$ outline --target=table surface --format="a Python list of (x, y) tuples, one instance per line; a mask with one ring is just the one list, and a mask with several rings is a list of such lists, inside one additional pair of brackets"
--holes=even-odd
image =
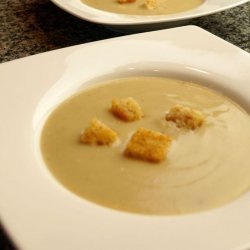
[[(67, 13), (60, 9), (48, 0), (0, 0), (0, 63), (1, 63), (47, 51), (84, 43), (125, 35), (125, 34), (110, 30), (101, 25), (87, 22), (77, 18)], [(249, 2), (238, 7), (215, 14), (194, 19), (189, 23), (200, 27), (237, 46), (250, 53), (250, 2)], [(15, 249), (2, 229), (0, 227), (0, 250), (11, 250)]]

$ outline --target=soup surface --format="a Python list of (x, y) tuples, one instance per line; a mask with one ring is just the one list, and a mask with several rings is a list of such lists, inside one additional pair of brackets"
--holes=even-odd
[[(152, 77), (134, 77), (114, 80), (90, 87), (78, 93), (62, 103), (51, 113), (44, 126), (41, 136), (41, 149), (44, 160), (49, 169), (57, 179), (67, 188), (79, 196), (104, 206), (121, 210), (146, 214), (177, 214), (190, 213), (220, 206), (234, 199), (246, 191), (250, 185), (250, 170), (249, 163), (250, 141), (250, 116), (236, 104), (219, 93), (198, 85), (173, 79)], [(170, 135), (173, 139), (170, 149), (165, 160), (159, 163), (151, 163), (126, 157), (123, 153), (124, 148), (131, 135), (138, 127), (142, 127)], [(99, 119), (118, 133), (121, 142), (111, 146), (84, 145), (79, 142), (79, 137), (84, 128), (86, 128), (93, 116)], [(178, 128), (173, 124), (165, 120), (165, 113), (176, 104), (179, 104), (199, 110), (205, 115), (205, 123), (200, 128), (193, 130)], [(145, 116), (140, 120), (132, 122), (125, 122), (118, 119), (110, 112), (111, 100), (115, 98), (124, 98), (132, 96), (141, 106)]]
[(155, 8), (148, 8), (145, 4), (147, 0), (137, 0), (134, 2), (121, 4), (116, 0), (82, 0), (82, 2), (94, 8), (110, 12), (118, 13), (122, 14), (139, 15), (152, 15), (167, 14), (171, 14), (186, 11), (197, 7), (202, 4), (205, 0), (156, 0)]

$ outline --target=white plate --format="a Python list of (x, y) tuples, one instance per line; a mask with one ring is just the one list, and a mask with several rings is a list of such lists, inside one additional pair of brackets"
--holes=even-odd
[(142, 16), (135, 15), (117, 14), (96, 9), (82, 3), (81, 0), (50, 0), (55, 4), (66, 11), (80, 18), (93, 22), (98, 23), (105, 24), (117, 29), (124, 30), (149, 30), (167, 27), (171, 26), (182, 25), (186, 21), (193, 18), (207, 15), (228, 9), (239, 5), (248, 2), (248, 0), (206, 0), (203, 4), (196, 8), (191, 10), (179, 13), (168, 15)]
[(222, 207), (201, 213), (182, 216), (149, 216), (126, 213), (103, 207), (77, 197), (59, 184), (52, 176), (42, 162), (38, 145), (41, 125), (45, 117), (56, 104), (86, 85), (105, 79), (133, 75), (175, 75), (181, 78), (198, 81), (203, 84), (223, 91), (250, 111), (250, 58), (249, 54), (205, 31), (193, 26), (139, 34), (66, 48), (6, 63), (0, 65), (0, 112), (1, 116), (0, 129), (0, 212), (1, 221), (14, 241), (21, 249), (30, 250), (83, 250), (153, 250), (184, 250), (243, 250), (250, 246), (250, 192)]

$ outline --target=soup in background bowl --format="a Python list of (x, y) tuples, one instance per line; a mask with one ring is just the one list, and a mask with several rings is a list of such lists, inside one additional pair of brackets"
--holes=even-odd
[(195, 8), (201, 5), (205, 0), (184, 0), (186, 1), (180, 0), (107, 0), (103, 1), (95, 0), (82, 0), (82, 2), (94, 8), (106, 11), (111, 12), (122, 14), (137, 15), (155, 15), (172, 14), (187, 11)]

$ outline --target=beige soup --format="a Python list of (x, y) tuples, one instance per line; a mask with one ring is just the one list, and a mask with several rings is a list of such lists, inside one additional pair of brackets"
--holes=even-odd
[[(75, 95), (61, 104), (49, 117), (43, 129), (41, 137), (41, 148), (44, 161), (57, 180), (67, 188), (83, 198), (108, 207), (131, 212), (149, 214), (176, 214), (191, 213), (220, 206), (236, 198), (247, 190), (250, 185), (250, 167), (249, 163), (250, 141), (250, 116), (236, 104), (220, 94), (206, 88), (186, 82), (165, 78), (140, 77), (113, 80), (87, 89)], [(166, 159), (160, 163), (150, 163), (125, 157), (122, 153), (125, 145), (131, 133), (140, 127), (155, 130), (169, 135), (174, 139)], [(94, 116), (99, 119), (117, 132), (121, 142), (112, 146), (92, 146), (80, 144), (79, 137), (81, 132)], [(188, 130), (176, 128), (173, 124), (165, 121), (165, 114), (174, 104), (179, 104), (199, 110), (205, 115), (205, 125), (195, 130)], [(116, 119), (109, 110), (113, 97), (122, 98), (132, 96), (142, 107), (145, 116), (141, 121), (125, 122)]]
[(136, 15), (152, 15), (167, 14), (171, 14), (186, 11), (197, 7), (202, 4), (205, 0), (156, 0), (155, 8), (148, 8), (145, 4), (147, 0), (137, 0), (131, 3), (125, 3), (121, 4), (116, 0), (82, 0), (82, 2), (94, 8), (110, 12), (125, 14)]

